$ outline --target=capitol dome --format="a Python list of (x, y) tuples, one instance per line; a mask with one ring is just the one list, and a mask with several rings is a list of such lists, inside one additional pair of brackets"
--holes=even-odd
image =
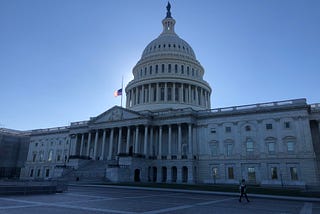
[(163, 31), (157, 38), (149, 43), (144, 50), (140, 59), (133, 69), (134, 79), (127, 85), (126, 90), (127, 100), (126, 107), (136, 111), (149, 110), (153, 111), (155, 110), (172, 109), (191, 108), (195, 110), (201, 110), (210, 109), (210, 101), (211, 89), (208, 83), (203, 80), (204, 70), (200, 63), (197, 60), (194, 52), (191, 46), (177, 35), (174, 29), (175, 25), (175, 21), (172, 17), (170, 12), (171, 6), (168, 2), (167, 9), (167, 14), (165, 18), (162, 22), (163, 26)]

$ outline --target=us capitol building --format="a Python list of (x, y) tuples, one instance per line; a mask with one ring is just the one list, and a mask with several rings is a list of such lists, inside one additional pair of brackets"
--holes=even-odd
[(24, 136), (29, 144), (26, 159), (19, 174), (20, 179), (50, 179), (63, 178), (72, 181), (149, 182), (170, 183), (198, 183), (237, 184), (244, 177), (249, 183), (262, 185), (303, 187), (320, 185), (320, 104), (307, 104), (306, 99), (298, 99), (230, 107), (215, 109), (211, 109), (210, 97), (212, 93), (210, 85), (203, 79), (204, 71), (191, 46), (177, 35), (174, 30), (176, 21), (171, 15), (169, 3), (166, 16), (162, 21), (163, 29), (161, 34), (147, 45), (142, 54), (141, 58), (134, 67), (132, 71), (134, 78), (125, 88), (126, 98), (126, 108), (116, 106), (97, 116), (86, 121), (74, 122), (65, 127), (33, 130), (24, 132), (5, 129), (1, 130), (2, 135)]

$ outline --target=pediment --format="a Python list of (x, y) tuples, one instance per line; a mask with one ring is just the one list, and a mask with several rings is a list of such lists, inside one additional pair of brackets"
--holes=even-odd
[(110, 109), (99, 115), (91, 120), (92, 123), (99, 123), (115, 121), (132, 119), (139, 118), (143, 117), (138, 113), (124, 108), (117, 106), (115, 106)]

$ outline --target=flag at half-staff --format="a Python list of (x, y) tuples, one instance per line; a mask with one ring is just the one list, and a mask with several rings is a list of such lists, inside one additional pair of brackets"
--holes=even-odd
[(115, 97), (120, 96), (122, 96), (122, 88), (120, 89), (115, 91), (114, 94)]

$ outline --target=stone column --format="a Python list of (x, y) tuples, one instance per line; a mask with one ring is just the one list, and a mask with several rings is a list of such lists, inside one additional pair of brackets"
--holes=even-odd
[(109, 149), (108, 160), (111, 160), (112, 158), (113, 143), (114, 128), (111, 129), (109, 144)]
[(180, 183), (181, 185), (182, 181), (182, 168), (178, 166), (177, 167), (177, 183), (179, 184)]
[(148, 87), (148, 102), (151, 103), (151, 93), (152, 95), (151, 90), (151, 84), (149, 84)]
[(183, 101), (183, 92), (184, 88), (183, 85), (185, 84), (181, 83), (181, 85), (179, 93), (180, 94), (179, 98), (179, 102), (182, 103)]
[(189, 159), (193, 158), (192, 157), (192, 124), (188, 124), (188, 147)]
[(196, 100), (196, 105), (199, 105), (199, 97), (198, 88), (199, 87), (195, 86), (195, 92), (196, 98), (195, 102)]
[(165, 82), (164, 93), (164, 101), (166, 102), (168, 99), (167, 95), (168, 97), (168, 91), (167, 82)]
[(96, 159), (97, 158), (96, 153), (97, 155), (97, 150), (98, 136), (99, 134), (98, 129), (95, 134), (94, 150), (94, 152), (93, 156), (95, 156), (92, 158)]
[(102, 145), (101, 158), (99, 159), (104, 160), (105, 145), (106, 137), (106, 130), (104, 130), (103, 133), (102, 141)]
[(159, 102), (159, 98), (160, 92), (159, 87), (159, 83), (156, 83), (156, 102)]
[(127, 132), (126, 147), (126, 153), (128, 154), (129, 153), (130, 143), (130, 127), (127, 127)]
[(176, 90), (176, 84), (174, 83), (172, 83), (172, 101), (175, 102), (176, 102), (176, 92), (175, 94)]
[(81, 134), (81, 138), (80, 151), (80, 155), (79, 153), (80, 156), (83, 155), (83, 150), (84, 138), (84, 134)]
[(159, 148), (158, 155), (158, 159), (161, 159), (162, 153), (162, 126), (159, 126)]
[(87, 154), (85, 155), (89, 156), (90, 154), (89, 155), (91, 141), (91, 132), (89, 131), (88, 139), (87, 148)]
[(148, 126), (145, 126), (144, 141), (144, 154), (146, 158), (148, 155), (147, 151), (147, 147), (148, 141), (147, 143), (148, 137)]
[(182, 140), (181, 129), (181, 124), (178, 124), (178, 159), (181, 159), (182, 151), (182, 145), (181, 138)]
[(121, 148), (122, 134), (122, 127), (119, 128), (119, 132), (118, 135), (119, 133), (118, 142), (118, 150), (117, 154), (120, 154), (121, 152)]
[(171, 143), (172, 139), (172, 128), (170, 124), (168, 127), (168, 154), (167, 159), (171, 159), (171, 152), (172, 154), (171, 150), (172, 144), (171, 146), (172, 142)]
[(138, 99), (139, 95), (138, 97), (139, 90), (138, 87), (135, 87), (135, 104), (138, 104)]
[(138, 153), (139, 145), (139, 126), (136, 126), (135, 135), (135, 142), (134, 153)]
[(144, 85), (142, 85), (142, 91), (141, 98), (141, 102), (142, 104), (145, 103), (145, 92)]
[(191, 86), (189, 83), (188, 88), (188, 102), (189, 104), (193, 103), (192, 98), (191, 90)]
[(193, 183), (194, 182), (193, 175), (193, 167), (191, 166), (189, 167), (188, 168), (188, 179), (187, 183)]
[(153, 127), (151, 127), (150, 134), (150, 142), (149, 155), (152, 155), (152, 157), (154, 152), (153, 151), (154, 142), (153, 133)]
[[(74, 155), (76, 155), (77, 146), (78, 142), (77, 143), (78, 139), (78, 134), (75, 135), (75, 140), (73, 144), (72, 145), (73, 145), (71, 154)], [(71, 139), (69, 135), (70, 143), (71, 144)]]

